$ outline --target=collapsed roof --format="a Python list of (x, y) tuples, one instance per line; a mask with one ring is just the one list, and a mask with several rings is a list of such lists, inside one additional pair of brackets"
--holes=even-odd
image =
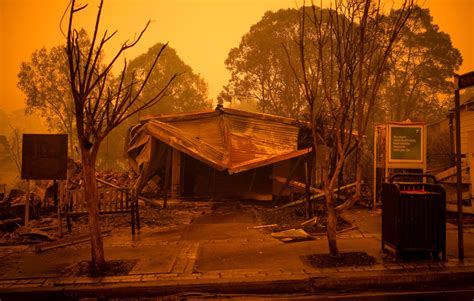
[(229, 175), (307, 154), (311, 148), (307, 148), (298, 150), (298, 135), (301, 124), (297, 120), (266, 114), (249, 112), (226, 108), (217, 107), (216, 110), (200, 112), (168, 115), (161, 115), (143, 118), (139, 124), (131, 129), (128, 154), (134, 163), (138, 173), (142, 169), (142, 165), (155, 160), (163, 154), (157, 155), (158, 150), (156, 146), (157, 141), (161, 142), (186, 154), (220, 171), (228, 170)]

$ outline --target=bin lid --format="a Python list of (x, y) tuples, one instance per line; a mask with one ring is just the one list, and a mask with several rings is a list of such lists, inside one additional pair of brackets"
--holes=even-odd
[(409, 194), (424, 195), (431, 194), (429, 195), (442, 194), (439, 192), (434, 192), (419, 190), (401, 190), (400, 193), (405, 194)]

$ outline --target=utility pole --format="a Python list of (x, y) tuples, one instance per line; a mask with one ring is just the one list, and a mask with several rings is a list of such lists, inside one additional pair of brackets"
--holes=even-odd
[(458, 257), (459, 261), (463, 261), (464, 259), (463, 229), (462, 197), (462, 181), (461, 158), (461, 144), (460, 137), (461, 139), (460, 128), (460, 105), (459, 82), (459, 76), (455, 74), (454, 78), (455, 88), (455, 126), (456, 148), (456, 179), (457, 184), (456, 188), (457, 194), (457, 207), (458, 215), (457, 219), (458, 229)]
[(462, 186), (461, 153), (461, 131), (460, 108), (460, 89), (466, 88), (474, 85), (474, 72), (472, 72), (461, 75), (454, 74), (455, 102), (455, 123), (456, 151), (456, 162), (457, 190), (457, 204), (458, 216), (457, 220), (458, 224), (458, 258), (461, 263), (464, 259), (463, 227), (462, 199)]

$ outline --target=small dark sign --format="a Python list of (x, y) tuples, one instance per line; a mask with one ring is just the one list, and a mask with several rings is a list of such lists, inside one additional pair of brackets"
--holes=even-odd
[(466, 88), (472, 86), (474, 86), (474, 72), (470, 72), (459, 76), (458, 83), (458, 88), (461, 89)]
[(67, 178), (67, 160), (68, 136), (64, 134), (23, 134), (22, 161), (22, 179), (55, 179), (62, 180)]

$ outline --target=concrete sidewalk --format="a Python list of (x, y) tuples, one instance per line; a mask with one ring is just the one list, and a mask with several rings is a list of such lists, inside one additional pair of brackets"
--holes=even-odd
[(19, 299), (60, 299), (68, 297), (90, 297), (104, 296), (115, 297), (158, 296), (190, 292), (235, 293), (261, 293), (312, 294), (325, 291), (379, 289), (409, 288), (470, 285), (474, 284), (474, 235), (469, 228), (465, 236), (465, 260), (462, 264), (457, 261), (456, 227), (449, 225), (447, 232), (447, 261), (401, 262), (388, 260), (381, 251), (380, 232), (380, 213), (358, 208), (345, 212), (344, 217), (359, 228), (338, 235), (338, 244), (341, 252), (362, 251), (376, 258), (377, 264), (365, 267), (315, 268), (304, 259), (306, 255), (317, 253), (328, 253), (327, 242), (325, 236), (317, 236), (314, 240), (286, 243), (274, 239), (264, 230), (248, 229), (258, 224), (250, 207), (232, 208), (226, 206), (196, 218), (192, 224), (171, 228), (157, 229), (144, 228), (133, 238), (125, 231), (117, 231), (103, 241), (107, 260), (122, 259), (137, 260), (129, 275), (96, 278), (68, 276), (65, 272), (80, 261), (88, 260), (90, 252), (88, 243), (80, 244), (36, 254), (28, 247), (0, 248), (0, 300)]

